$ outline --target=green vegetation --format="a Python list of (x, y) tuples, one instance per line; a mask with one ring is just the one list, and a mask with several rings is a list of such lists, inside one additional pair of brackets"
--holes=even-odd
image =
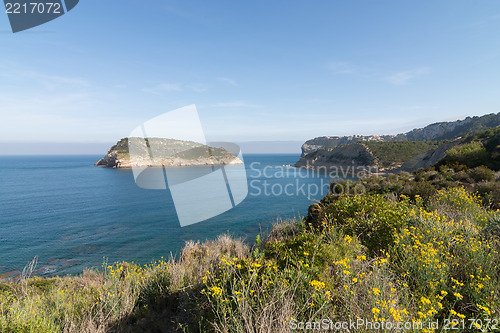
[(127, 154), (129, 153), (128, 146), (128, 138), (124, 138), (119, 141), (115, 145), (110, 148), (110, 151), (114, 151), (120, 154)]
[[(500, 316), (500, 183), (497, 176), (500, 129), (491, 129), (462, 138), (438, 165), (425, 169), (386, 177), (372, 176), (355, 182), (339, 180), (332, 184), (330, 193), (318, 203), (310, 206), (307, 217), (297, 221), (284, 221), (275, 225), (267, 236), (258, 235), (252, 246), (226, 235), (203, 243), (187, 242), (179, 259), (160, 260), (144, 266), (124, 262), (104, 263), (101, 269), (85, 270), (81, 275), (46, 279), (30, 276), (35, 264), (28, 265), (20, 280), (0, 283), (0, 332), (284, 332), (301, 322), (312, 322), (327, 318), (333, 322), (360, 319), (394, 324), (413, 323), (404, 332), (431, 332), (428, 325), (438, 319), (441, 324), (438, 331), (445, 331), (445, 321), (459, 323), (454, 332), (491, 331), (486, 325)], [(387, 163), (401, 162), (409, 156), (436, 146), (436, 142), (409, 142), (369, 143), (374, 154)], [(398, 156), (404, 150), (408, 155)]]
[(188, 160), (196, 160), (202, 158), (207, 158), (212, 157), (216, 159), (216, 160), (233, 159), (236, 157), (226, 150), (222, 148), (216, 148), (205, 146), (204, 145), (189, 149), (173, 155), (173, 157), (180, 158)]
[(408, 173), (393, 174), (386, 177), (381, 177), (373, 176), (364, 178), (355, 183), (347, 181), (340, 181), (338, 185), (342, 189), (353, 189), (356, 185), (362, 187), (368, 194), (379, 194), (387, 196), (397, 197), (404, 195), (413, 199), (418, 196), (426, 203), (441, 189), (462, 187), (471, 193), (474, 192), (478, 194), (484, 206), (493, 209), (500, 209), (500, 182), (497, 178), (496, 173), (484, 166), (469, 168), (463, 165), (454, 164), (453, 167), (446, 165), (419, 170), (412, 174)]
[(448, 150), (446, 158), (439, 162), (437, 166), (444, 165), (448, 165), (452, 166), (457, 164), (461, 164), (471, 168), (477, 167), (483, 165), (493, 170), (500, 170), (500, 128), (494, 128), (469, 135), (463, 138), (460, 144)]
[(381, 166), (385, 167), (389, 166), (402, 164), (413, 157), (436, 148), (445, 141), (401, 141), (383, 142), (369, 141), (362, 144), (366, 145), (378, 160)]
[[(468, 319), (481, 319), (483, 325), (500, 315), (500, 212), (489, 207), (500, 202), (485, 195), (484, 186), (496, 184), (489, 168), (469, 169), (462, 166), (462, 170), (449, 168), (424, 170), (414, 175), (404, 174), (398, 176), (366, 178), (358, 182), (339, 182), (333, 186), (364, 186), (367, 192), (362, 195), (330, 194), (317, 204), (311, 206), (307, 217), (300, 221), (285, 221), (276, 225), (265, 238), (258, 236), (252, 248), (237, 239), (222, 235), (216, 240), (203, 243), (187, 243), (178, 260), (161, 260), (142, 267), (131, 263), (104, 264), (101, 270), (86, 270), (81, 276), (46, 279), (25, 277), (18, 282), (6, 282), (0, 285), (0, 332), (13, 332), (284, 332), (300, 321), (312, 321), (327, 317), (333, 321), (361, 318), (374, 321), (422, 323), (423, 327), (436, 320), (465, 320), (468, 329), (456, 331), (475, 331)], [(415, 324), (406, 332), (420, 332), (424, 330)]]
[[(140, 148), (153, 148), (153, 155), (165, 158), (180, 158), (188, 160), (193, 160), (212, 157), (216, 159), (236, 158), (231, 153), (224, 149), (211, 147), (191, 141), (186, 141), (162, 138), (146, 138), (144, 140), (147, 146), (143, 146), (142, 139), (139, 139), (141, 143), (134, 145), (135, 153), (137, 153), (141, 156), (149, 156), (149, 152), (146, 150), (140, 150)], [(129, 148), (128, 144), (130, 139), (126, 138), (121, 140), (114, 146), (110, 149), (122, 154), (129, 154)], [(137, 138), (132, 138), (132, 140), (137, 140)]]
[[(368, 141), (362, 142), (369, 150), (377, 161), (377, 164), (382, 167), (394, 167), (399, 166), (416, 156), (428, 152), (444, 145), (451, 145), (452, 147), (446, 151), (446, 157), (437, 165), (449, 165), (460, 164), (472, 168), (483, 165), (493, 170), (500, 170), (500, 128), (493, 128), (467, 135), (454, 141), (447, 140), (431, 141)], [(358, 164), (372, 164), (367, 160), (358, 160)], [(314, 151), (309, 157), (316, 158)], [(343, 157), (339, 155), (339, 160)]]

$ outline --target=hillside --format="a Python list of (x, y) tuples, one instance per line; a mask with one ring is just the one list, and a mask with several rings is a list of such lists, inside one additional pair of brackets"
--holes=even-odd
[[(156, 167), (167, 166), (193, 166), (214, 165), (243, 164), (241, 160), (223, 148), (215, 148), (200, 144), (195, 142), (161, 138), (151, 138), (147, 139), (137, 138), (124, 138), (119, 141), (109, 149), (107, 154), (94, 165), (115, 168), (126, 168), (148, 166)], [(130, 154), (130, 146), (133, 150), (133, 154)]]
[[(346, 144), (332, 148), (321, 148), (306, 155), (301, 157), (294, 166), (311, 169), (345, 167), (351, 167), (349, 166), (375, 168), (390, 171), (399, 170), (403, 165), (405, 170), (410, 171), (420, 167), (426, 167), (431, 165), (422, 164), (420, 158), (413, 162), (414, 167), (409, 167), (405, 164), (410, 161), (416, 156), (425, 156), (425, 154), (433, 151), (442, 145), (447, 144), (447, 141), (403, 141), (379, 142), (369, 141)], [(435, 163), (445, 156), (440, 156), (436, 161), (429, 159)]]
[(372, 135), (366, 136), (360, 135), (344, 136), (320, 137), (306, 141), (302, 147), (302, 157), (311, 152), (323, 148), (333, 148), (342, 145), (361, 141), (366, 142), (418, 141), (426, 141), (449, 140), (455, 139), (472, 133), (500, 126), (500, 113), (495, 114), (494, 113), (481, 116), (468, 117), (464, 119), (451, 122), (440, 122), (431, 124), (423, 128), (415, 129), (406, 133), (394, 135)]
[(496, 171), (500, 170), (500, 128), (495, 128), (467, 135), (459, 141), (459, 144), (450, 149), (446, 153), (446, 157), (439, 162), (438, 165), (464, 165), (470, 168), (478, 167), (482, 165)]
[(302, 147), (303, 153), (295, 166), (313, 169), (318, 168), (333, 168), (341, 166), (363, 166), (381, 169), (391, 172), (406, 171), (411, 171), (432, 166), (447, 157), (447, 163), (458, 163), (473, 167), (481, 165), (485, 165), (494, 170), (500, 169), (500, 137), (498, 125), (500, 125), (500, 113), (487, 115), (480, 117), (468, 117), (464, 120), (432, 124), (421, 129), (416, 129), (408, 133), (391, 136), (358, 136), (334, 138), (323, 137), (307, 141)]

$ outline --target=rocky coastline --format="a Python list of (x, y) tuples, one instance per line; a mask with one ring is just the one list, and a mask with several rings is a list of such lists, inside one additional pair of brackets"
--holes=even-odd
[(150, 138), (148, 145), (154, 142), (156, 149), (151, 150), (145, 149), (142, 151), (136, 149), (132, 155), (129, 151), (129, 139), (125, 138), (109, 149), (106, 155), (93, 165), (97, 166), (111, 168), (157, 167), (173, 167), (196, 166), (235, 165), (244, 163), (239, 158), (223, 148), (215, 148), (193, 142), (169, 139)]

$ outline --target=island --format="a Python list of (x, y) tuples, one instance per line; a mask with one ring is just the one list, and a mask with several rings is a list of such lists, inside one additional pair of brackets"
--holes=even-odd
[(113, 168), (154, 167), (206, 166), (215, 165), (228, 165), (243, 164), (243, 161), (234, 154), (223, 148), (211, 147), (197, 142), (180, 140), (165, 138), (133, 138), (124, 138), (120, 140), (108, 150), (107, 154), (94, 165), (97, 166)]

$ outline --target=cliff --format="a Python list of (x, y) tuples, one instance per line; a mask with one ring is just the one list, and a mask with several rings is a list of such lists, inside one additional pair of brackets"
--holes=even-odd
[(324, 147), (300, 157), (295, 166), (312, 169), (325, 168), (333, 169), (337, 167), (354, 166), (363, 166), (367, 168), (394, 173), (402, 171), (412, 172), (418, 169), (439, 165), (462, 165), (470, 168), (485, 166), (495, 171), (500, 170), (500, 127), (480, 131), (452, 140), (426, 141), (406, 141), (378, 142), (372, 141), (351, 143), (331, 148)]
[[(242, 164), (243, 162), (237, 157), (228, 151), (222, 148), (214, 148), (194, 142), (160, 138), (151, 138), (147, 139), (137, 138), (124, 138), (119, 141), (109, 149), (106, 155), (94, 165), (97, 166), (116, 168), (149, 167), (159, 167), (196, 166), (221, 165)], [(132, 155), (129, 150), (132, 150)]]
[(318, 137), (307, 141), (303, 144), (301, 148), (303, 156), (316, 150), (323, 148), (335, 148), (335, 147), (347, 144), (359, 142), (375, 141), (380, 142), (387, 142), (399, 140), (403, 140), (404, 138), (397, 135), (372, 135), (368, 136), (358, 135), (352, 135), (350, 136), (332, 136)]
[(321, 148), (304, 156), (301, 156), (295, 166), (312, 169), (316, 169), (321, 167), (330, 169), (349, 166), (359, 167), (363, 166), (368, 168), (391, 172), (404, 170), (409, 171), (417, 168), (430, 166), (444, 157), (447, 150), (454, 145), (445, 141), (432, 141), (428, 142), (416, 141), (406, 141), (376, 142), (370, 141), (368, 142), (357, 142), (331, 148)]
[(321, 148), (305, 156), (301, 157), (295, 166), (304, 168), (313, 169), (320, 167), (326, 167), (328, 168), (340, 166), (376, 166), (378, 163), (375, 157), (365, 145), (361, 143), (353, 143), (332, 148)]
[(451, 122), (438, 122), (418, 129), (414, 129), (408, 132), (395, 135), (371, 135), (365, 136), (361, 135), (343, 136), (331, 136), (319, 137), (306, 141), (302, 146), (302, 156), (322, 148), (331, 148), (350, 143), (359, 142), (372, 142), (415, 141), (450, 140), (480, 131), (500, 126), (500, 113), (481, 116), (468, 117), (464, 119)]

